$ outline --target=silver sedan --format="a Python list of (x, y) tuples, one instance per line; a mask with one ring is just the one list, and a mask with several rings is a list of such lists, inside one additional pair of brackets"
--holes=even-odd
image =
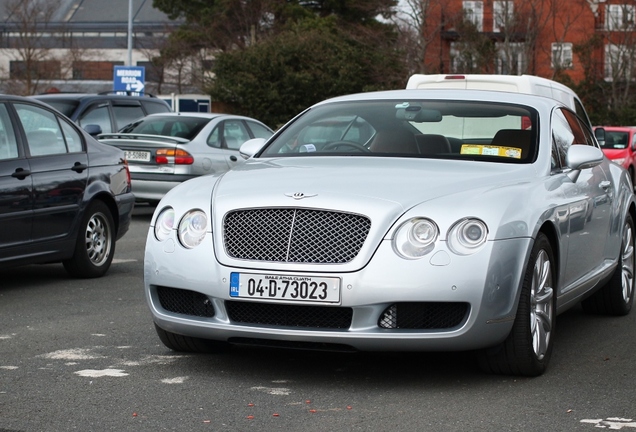
[(556, 315), (580, 303), (587, 312), (626, 316), (632, 307), (634, 291), (634, 230), (635, 206), (632, 183), (624, 169), (605, 158), (591, 130), (572, 110), (554, 100), (538, 96), (467, 90), (403, 90), (346, 96), (318, 103), (288, 123), (268, 140), (250, 140), (240, 148), (247, 161), (228, 172), (187, 181), (169, 192), (157, 207), (147, 236), (144, 278), (146, 296), (159, 337), (166, 346), (177, 351), (208, 352), (239, 344), (334, 350), (473, 351), (485, 372), (532, 376), (543, 374), (553, 351)]
[(156, 203), (171, 189), (182, 182), (202, 175), (223, 173), (242, 161), (239, 155), (239, 148), (244, 142), (253, 138), (268, 138), (274, 133), (268, 126), (253, 118), (217, 113), (162, 113), (147, 116), (125, 127), (117, 133), (102, 134), (97, 137), (102, 142), (124, 150), (131, 174), (132, 188), (136, 201)]

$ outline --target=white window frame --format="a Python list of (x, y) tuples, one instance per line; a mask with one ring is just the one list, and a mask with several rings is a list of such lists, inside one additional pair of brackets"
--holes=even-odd
[(509, 0), (497, 0), (493, 2), (493, 32), (500, 32), (503, 27), (513, 19), (514, 9), (514, 2)]
[(605, 28), (609, 31), (634, 31), (636, 28), (635, 24), (636, 16), (636, 6), (629, 4), (612, 4), (610, 5), (606, 5), (605, 22)]
[(479, 32), (483, 32), (483, 1), (463, 1), (462, 4), (464, 17), (469, 21), (473, 23)]
[[(462, 44), (458, 42), (451, 42), (450, 47), (451, 69), (451, 73), (464, 72), (464, 68), (460, 68), (460, 66), (465, 66), (464, 63), (460, 63), (459, 59), (462, 52), (457, 46)], [(475, 62), (475, 55), (471, 53), (471, 57), (470, 62), (471, 60), (473, 67)]]
[(573, 67), (573, 44), (569, 43), (553, 42), (551, 45), (551, 69), (561, 68), (565, 68), (569, 69)]

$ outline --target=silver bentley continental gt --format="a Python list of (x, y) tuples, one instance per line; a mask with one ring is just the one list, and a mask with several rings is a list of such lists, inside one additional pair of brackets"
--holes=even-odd
[(147, 238), (144, 267), (145, 293), (159, 338), (170, 350), (212, 353), (234, 344), (354, 351), (472, 351), (485, 372), (536, 377), (545, 371), (553, 350), (556, 315), (579, 303), (589, 313), (628, 315), (634, 300), (634, 223), (636, 212), (632, 182), (624, 169), (605, 158), (593, 134), (577, 114), (555, 100), (539, 96), (475, 90), (401, 90), (344, 96), (318, 103), (295, 117), (268, 140), (256, 139), (244, 143), (240, 151), (246, 162), (223, 174), (192, 179), (171, 190), (156, 207)]

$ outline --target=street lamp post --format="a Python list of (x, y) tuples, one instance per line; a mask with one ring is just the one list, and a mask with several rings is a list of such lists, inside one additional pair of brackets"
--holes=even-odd
[(128, 0), (128, 24), (127, 47), (128, 53), (127, 62), (127, 66), (132, 66), (132, 10), (133, 12), (132, 0)]

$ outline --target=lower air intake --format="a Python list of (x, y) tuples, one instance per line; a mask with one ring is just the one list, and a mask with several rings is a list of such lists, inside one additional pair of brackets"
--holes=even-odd
[(215, 316), (215, 312), (212, 304), (208, 297), (203, 294), (194, 291), (160, 286), (157, 289), (159, 301), (163, 309), (170, 312), (186, 315), (201, 317), (210, 318)]
[(468, 303), (448, 302), (411, 302), (407, 303), (396, 303), (386, 308), (381, 315), (378, 323), (379, 327), (387, 329), (450, 329), (460, 326), (466, 319), (468, 315), (469, 307)]
[(287, 305), (268, 303), (231, 301), (226, 301), (225, 306), (230, 320), (239, 323), (291, 327), (327, 329), (346, 329), (350, 328), (353, 312), (351, 308), (341, 307), (317, 306)]

